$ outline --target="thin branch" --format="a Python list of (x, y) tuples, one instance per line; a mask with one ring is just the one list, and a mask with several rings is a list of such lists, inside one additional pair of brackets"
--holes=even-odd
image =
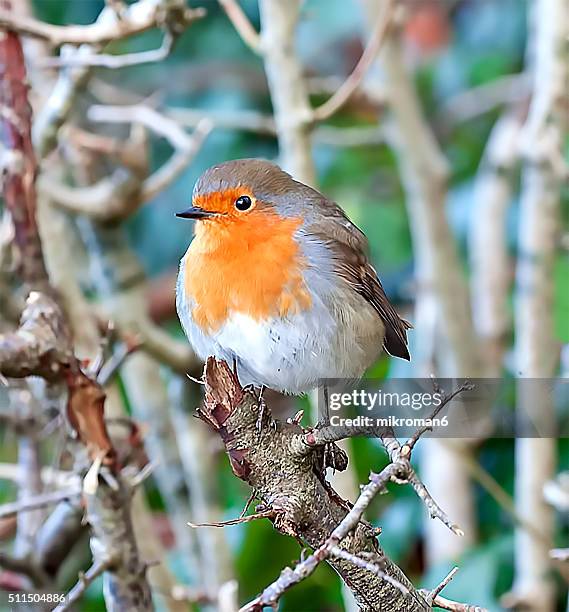
[(270, 519), (275, 518), (277, 514), (275, 510), (271, 509), (265, 511), (259, 512), (255, 514), (244, 516), (238, 518), (225, 521), (200, 523), (195, 523), (189, 522), (187, 523), (191, 528), (210, 527), (222, 527), (236, 525), (250, 522), (255, 520), (267, 518)]
[(213, 128), (212, 124), (205, 119), (201, 124), (198, 124), (191, 137), (184, 148), (179, 147), (176, 151), (165, 164), (144, 181), (141, 191), (141, 198), (143, 202), (147, 202), (152, 199), (176, 180), (177, 177), (184, 171), (194, 158), (211, 132)]
[(185, 127), (194, 127), (205, 118), (210, 120), (214, 125), (216, 129), (222, 129), (248, 131), (261, 134), (276, 135), (276, 128), (274, 116), (253, 110), (205, 109), (197, 109), (177, 107), (168, 107), (165, 111), (166, 115)]
[(439, 584), (433, 590), (429, 592), (427, 599), (428, 603), (432, 603), (439, 594), (452, 580), (456, 574), (458, 572), (459, 568), (455, 566)]
[(89, 120), (102, 123), (138, 123), (145, 126), (155, 133), (167, 139), (174, 149), (185, 149), (191, 147), (191, 138), (177, 122), (169, 118), (147, 105), (140, 104), (122, 106), (114, 105), (93, 105), (89, 107), (87, 115)]
[(411, 469), (405, 480), (413, 487), (413, 488), (418, 496), (424, 503), (431, 518), (440, 520), (448, 529), (458, 536), (464, 536), (464, 533), (463, 529), (451, 520), (438, 504), (429, 492), (426, 487), (413, 470)]
[(81, 487), (75, 487), (58, 491), (52, 491), (24, 499), (4, 504), (0, 506), (0, 519), (17, 514), (20, 512), (28, 511), (54, 504), (67, 499), (79, 496), (81, 493)]
[(261, 38), (259, 34), (253, 26), (241, 7), (236, 0), (219, 0), (219, 2), (241, 38), (245, 43), (255, 54), (262, 54)]
[(103, 364), (98, 373), (97, 378), (99, 384), (104, 387), (111, 381), (118, 372), (120, 368), (128, 357), (134, 352), (140, 348), (141, 344), (137, 342), (129, 343), (124, 342), (119, 348), (111, 357), (108, 361)]
[(435, 606), (451, 612), (489, 612), (486, 608), (468, 604), (457, 602), (438, 595), (433, 601), (433, 605)]
[(376, 22), (364, 51), (352, 72), (336, 92), (324, 103), (313, 110), (313, 121), (322, 121), (332, 116), (347, 102), (362, 82), (369, 69), (370, 69), (388, 33), (393, 17), (395, 10), (395, 4), (393, 0), (387, 0), (385, 9), (380, 13)]
[[(162, 3), (154, 0), (144, 0), (131, 5), (120, 19), (100, 21), (87, 25), (78, 25), (58, 26), (36, 20), (6, 9), (0, 9), (0, 27), (23, 34), (46, 40), (55, 46), (60, 46), (66, 43), (77, 45), (85, 44), (98, 45), (122, 39), (145, 31), (155, 27), (160, 21), (163, 16), (163, 10)], [(187, 25), (193, 21), (204, 17), (206, 13), (204, 8), (186, 9), (179, 11), (178, 19), (181, 24)]]
[[(242, 608), (239, 612), (258, 612), (265, 606), (275, 606), (282, 595), (290, 588), (311, 575), (322, 561), (333, 555), (342, 557), (343, 553), (339, 552), (338, 544), (358, 525), (365, 511), (374, 497), (380, 492), (384, 490), (386, 485), (394, 476), (397, 472), (398, 466), (390, 463), (381, 473), (372, 475), (368, 484), (364, 486), (358, 498), (351, 509), (326, 540), (308, 557), (296, 565), (294, 569), (286, 567), (281, 573), (277, 580), (270, 585), (255, 599)], [(409, 588), (390, 576), (388, 581), (405, 595), (410, 595)], [(372, 573), (386, 580), (385, 573), (381, 570), (378, 574), (374, 566)], [(354, 563), (351, 554), (349, 562)]]
[[(443, 409), (449, 403), (456, 397), (465, 391), (473, 390), (474, 386), (471, 382), (466, 381), (449, 394), (447, 394), (443, 391), (439, 389), (438, 392), (444, 396), (441, 402), (429, 416), (429, 422), (432, 422)], [(432, 424), (418, 429), (409, 439), (405, 444), (411, 451), (420, 437), (421, 437), (427, 432), (432, 430)]]
[(526, 72), (516, 74), (506, 75), (484, 84), (460, 92), (443, 101), (435, 119), (435, 123), (441, 130), (448, 129), (448, 124), (455, 125), (472, 119), (488, 112), (502, 105), (506, 106), (522, 102), (529, 97), (531, 90), (531, 75)]
[[(80, 484), (79, 478), (74, 472), (54, 469), (46, 466), (42, 470), (42, 480), (46, 486), (57, 487), (73, 487), (77, 484)], [(24, 476), (24, 475), (19, 465), (11, 463), (0, 463), (0, 480), (7, 480), (19, 484)]]
[(91, 53), (87, 55), (77, 54), (43, 58), (39, 64), (39, 68), (84, 67), (102, 67), (110, 69), (116, 69), (149, 63), (158, 62), (167, 58), (173, 49), (175, 38), (171, 32), (165, 30), (161, 45), (157, 49), (147, 50), (141, 52), (129, 53), (118, 55)]
[(87, 215), (96, 220), (102, 222), (125, 217), (136, 211), (139, 206), (140, 199), (137, 194), (140, 188), (140, 179), (124, 168), (117, 168), (112, 174), (87, 187), (74, 187), (60, 182), (48, 173), (43, 173), (38, 179), (38, 189), (59, 207), (73, 214)]
[(145, 181), (141, 189), (141, 201), (145, 202), (151, 199), (171, 183), (184, 170), (194, 157), (213, 128), (212, 122), (205, 120), (200, 121), (190, 137), (177, 122), (163, 115), (150, 107), (142, 105), (122, 106), (110, 106), (94, 105), (89, 108), (88, 117), (94, 121), (112, 123), (139, 123), (147, 127), (157, 134), (167, 139), (175, 150), (172, 158)]
[(117, 563), (118, 559), (114, 557), (110, 557), (96, 562), (84, 573), (80, 573), (78, 582), (69, 592), (65, 598), (66, 600), (55, 608), (53, 612), (65, 612), (72, 609), (73, 605), (78, 602), (90, 585), (100, 576), (106, 571), (112, 567)]
[[(215, 129), (223, 129), (250, 132), (272, 136), (276, 136), (276, 127), (274, 117), (257, 111), (249, 110), (214, 110), (171, 107), (165, 110), (165, 114), (174, 119), (181, 125), (188, 127), (195, 127), (202, 119), (209, 119), (213, 124)], [(329, 125), (315, 126), (312, 136), (315, 143), (331, 146), (348, 147), (368, 146), (381, 144), (385, 142), (385, 133), (381, 126), (375, 125), (369, 126), (337, 127)]]
[[(174, 181), (191, 162), (200, 149), (213, 127), (206, 119), (200, 122), (191, 135), (187, 134), (175, 121), (146, 106), (136, 105), (123, 107), (117, 106), (93, 106), (90, 110), (92, 120), (113, 123), (135, 123), (143, 125), (168, 140), (174, 149), (174, 153), (167, 162), (141, 183), (141, 177), (126, 168), (117, 168), (111, 176), (103, 178), (94, 184), (83, 187), (68, 186), (55, 180), (45, 172), (38, 181), (39, 188), (56, 204), (74, 214), (86, 215), (99, 222), (109, 222), (126, 218), (142, 205), (152, 199)], [(149, 344), (157, 349), (167, 351), (154, 334), (149, 334)]]

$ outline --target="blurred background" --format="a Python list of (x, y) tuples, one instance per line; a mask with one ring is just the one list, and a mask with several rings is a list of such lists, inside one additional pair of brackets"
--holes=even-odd
[[(263, 520), (219, 529), (190, 529), (185, 523), (235, 519), (250, 496), (248, 487), (233, 475), (218, 438), (191, 414), (200, 401), (200, 387), (185, 378), (184, 371), (201, 372), (189, 354), (173, 307), (176, 268), (191, 239), (192, 225), (173, 216), (189, 204), (194, 182), (205, 168), (220, 161), (245, 157), (279, 158), (286, 168), (339, 203), (369, 238), (372, 260), (394, 305), (412, 324), (410, 365), (384, 355), (368, 374), (377, 378), (415, 376), (566, 377), (569, 371), (569, 195), (567, 180), (567, 89), (557, 114), (557, 158), (528, 162), (541, 137), (533, 133), (532, 105), (539, 94), (535, 66), (543, 9), (529, 0), (420, 0), (403, 2), (397, 27), (355, 91), (336, 113), (315, 125), (304, 162), (282, 148), (283, 117), (273, 120), (272, 101), (291, 85), (275, 76), (268, 87), (264, 59), (244, 42), (218, 1), (191, 1), (208, 12), (176, 37), (175, 45), (161, 60), (119, 67), (96, 67), (81, 78), (70, 111), (41, 156), (40, 198), (52, 200), (38, 212), (46, 251), (50, 253), (54, 284), (82, 304), (76, 314), (77, 352), (88, 358), (103, 321), (114, 321), (111, 344), (142, 336), (146, 346), (128, 356), (107, 388), (115, 419), (124, 413), (135, 419), (145, 439), (145, 453), (157, 465), (137, 503), (155, 551), (193, 610), (211, 608), (207, 594), (234, 577), (240, 604), (250, 600), (300, 556), (300, 546)], [(455, 564), (461, 568), (444, 595), (492, 609), (567, 610), (567, 562), (552, 560), (550, 550), (567, 548), (569, 528), (568, 439), (524, 441), (492, 438), (491, 431), (453, 445), (437, 440), (424, 440), (416, 449), (417, 466), (437, 501), (468, 533), (460, 540), (433, 523), (410, 487), (394, 487), (370, 506), (366, 518), (382, 528), (381, 545), (417, 586), (434, 587)], [(358, 63), (381, 3), (338, 0), (306, 0), (301, 7), (293, 43), (306, 99), (315, 109), (333, 95)], [(190, 137), (203, 116), (214, 125), (192, 159), (141, 203), (102, 216), (77, 206), (76, 194), (106, 177), (114, 183), (106, 200), (138, 191), (128, 182), (164, 167), (178, 150), (169, 120)], [(300, 612), (353, 610), (355, 605), (332, 569), (322, 563), (315, 573), (283, 596), (279, 610)], [(370, 473), (386, 464), (384, 453), (374, 439), (349, 440), (350, 471), (331, 477), (336, 487), (353, 500)], [(28, 38), (25, 43), (36, 126), (59, 75), (82, 69), (40, 66), (53, 49)], [(94, 23), (106, 4), (97, 0), (35, 0), (25, 8), (39, 20), (61, 25)], [(0, 504), (15, 501), (21, 481), (13, 475), (24, 452), (18, 432), (0, 420)], [(46, 485), (45, 470), (73, 470), (63, 434), (51, 432), (33, 445)], [(88, 536), (82, 535), (56, 575), (60, 590), (68, 590), (89, 562)], [(160, 48), (165, 34), (154, 29), (106, 45), (105, 53), (114, 57)], [(13, 326), (25, 295), (15, 279), (3, 272), (2, 328)], [(45, 391), (33, 382), (12, 394), (0, 387), (0, 404), (6, 412), (15, 401), (46, 406)], [(21, 515), (0, 517), (0, 550), (21, 546)], [(301, 409), (314, 412), (311, 398), (268, 397), (267, 401), (281, 419)], [(92, 584), (76, 609), (104, 610), (100, 578)], [(122, 119), (114, 106), (154, 108), (168, 123), (137, 118), (130, 109)], [(238, 2), (256, 32), (264, 28), (256, 0)], [(535, 409), (568, 413), (568, 394)], [(533, 249), (539, 264), (525, 268), (520, 253)], [(51, 507), (37, 511), (31, 533), (47, 520)], [(2, 588), (17, 578), (0, 564)], [(156, 605), (166, 610), (168, 597), (156, 590)], [(516, 405), (514, 384), (506, 404)], [(532, 289), (519, 297), (524, 278)], [(85, 312), (97, 312), (98, 323), (91, 322)], [(559, 61), (566, 71), (566, 50)]]

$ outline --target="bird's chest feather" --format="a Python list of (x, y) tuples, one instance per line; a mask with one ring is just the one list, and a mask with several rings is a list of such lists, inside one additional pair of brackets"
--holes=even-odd
[(301, 223), (299, 219), (280, 217), (274, 214), (254, 211), (242, 220), (218, 220), (198, 223), (195, 236), (185, 256), (183, 286), (186, 302), (191, 309), (192, 321), (205, 333), (213, 333), (220, 329), (232, 314), (237, 313), (248, 316), (255, 321), (262, 321), (275, 317), (284, 317), (311, 307), (311, 299), (302, 275), (306, 264), (294, 235)]

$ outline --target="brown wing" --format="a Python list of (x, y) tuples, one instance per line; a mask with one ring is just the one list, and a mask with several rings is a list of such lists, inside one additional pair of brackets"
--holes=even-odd
[(318, 206), (320, 214), (316, 215), (317, 220), (310, 224), (309, 233), (319, 236), (331, 249), (335, 256), (337, 273), (376, 310), (385, 326), (384, 349), (390, 354), (407, 360), (411, 359), (408, 349), (407, 332), (412, 326), (400, 317), (389, 301), (375, 270), (368, 260), (367, 255), (368, 244), (365, 235), (353, 224), (336, 204), (327, 200)]

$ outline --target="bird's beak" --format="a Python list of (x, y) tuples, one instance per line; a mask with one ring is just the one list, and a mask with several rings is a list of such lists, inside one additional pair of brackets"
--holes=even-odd
[(204, 209), (196, 206), (192, 206), (184, 211), (175, 214), (177, 217), (187, 219), (203, 219), (212, 217), (217, 216), (217, 213), (210, 211)]

